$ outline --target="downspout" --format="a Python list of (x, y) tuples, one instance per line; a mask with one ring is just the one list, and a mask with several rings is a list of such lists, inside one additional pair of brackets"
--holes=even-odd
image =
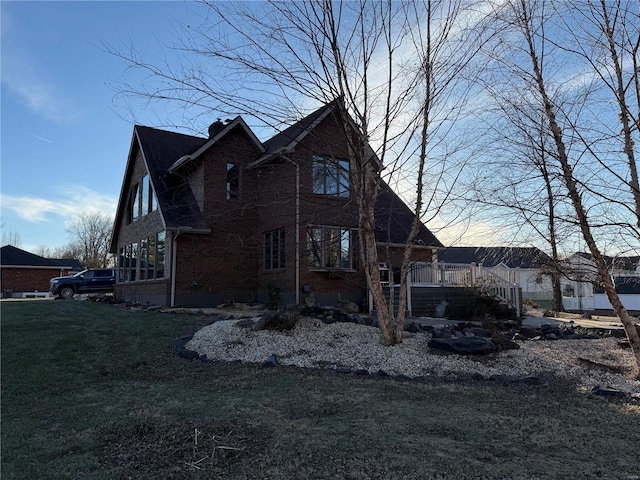
[(300, 167), (298, 163), (282, 155), (283, 159), (295, 165), (296, 169), (296, 210), (295, 233), (295, 284), (296, 292), (295, 296), (296, 300), (296, 305), (300, 305)]
[(178, 237), (182, 232), (176, 230), (174, 234), (172, 239), (171, 260), (171, 286), (170, 307), (175, 307), (176, 283), (177, 256), (177, 241)]

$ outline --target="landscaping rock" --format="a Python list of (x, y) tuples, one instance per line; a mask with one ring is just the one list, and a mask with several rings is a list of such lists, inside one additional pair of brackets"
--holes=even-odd
[(451, 338), (453, 334), (453, 329), (450, 327), (434, 327), (433, 331), (431, 332), (433, 338)]
[(517, 330), (519, 334), (530, 339), (534, 338), (540, 335), (540, 331), (532, 328), (526, 327), (521, 327)]
[(469, 327), (464, 329), (464, 332), (466, 336), (475, 336), (484, 337), (488, 338), (492, 336), (492, 331), (488, 329), (483, 328), (473, 326), (475, 327)]
[(246, 328), (253, 329), (255, 321), (251, 319), (246, 318), (248, 319), (242, 319), (235, 323), (235, 326), (241, 328)]
[(519, 349), (520, 345), (506, 336), (496, 332), (492, 334), (491, 339), (492, 342), (502, 349)]
[(594, 395), (612, 397), (625, 397), (626, 393), (611, 387), (606, 386), (601, 388), (598, 384), (597, 386), (593, 387), (592, 392)]
[(409, 324), (405, 325), (405, 329), (404, 330), (410, 333), (417, 333), (422, 332), (422, 330), (420, 326), (414, 322), (410, 322)]
[(458, 338), (432, 338), (428, 343), (428, 347), (459, 354), (468, 355), (489, 354), (497, 351), (497, 346), (491, 340), (481, 337), (462, 337)]

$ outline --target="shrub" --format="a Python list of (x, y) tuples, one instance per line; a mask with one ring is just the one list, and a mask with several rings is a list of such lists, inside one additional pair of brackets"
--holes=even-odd
[(271, 311), (264, 314), (254, 325), (253, 330), (263, 330), (288, 331), (293, 329), (300, 317), (300, 312), (296, 309), (292, 309), (284, 312)]

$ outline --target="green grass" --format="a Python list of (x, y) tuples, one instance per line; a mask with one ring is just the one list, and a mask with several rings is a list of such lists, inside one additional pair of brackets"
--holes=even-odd
[(212, 320), (205, 317), (138, 312), (91, 302), (34, 300), (1, 303), (2, 351), (2, 479), (220, 478), (229, 479), (381, 478), (526, 479), (608, 478), (639, 479), (640, 414), (638, 407), (578, 394), (567, 385), (505, 385), (486, 382), (411, 382), (300, 370), (288, 367), (264, 368), (251, 365), (208, 363), (184, 360), (172, 354), (174, 341)]

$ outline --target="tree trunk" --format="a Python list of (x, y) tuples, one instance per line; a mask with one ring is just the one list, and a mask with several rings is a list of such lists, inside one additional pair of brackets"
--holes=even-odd
[(624, 307), (616, 291), (605, 261), (595, 242), (587, 216), (567, 154), (562, 132), (555, 115), (554, 107), (546, 91), (546, 86), (542, 71), (533, 40), (533, 34), (529, 25), (530, 20), (525, 0), (521, 0), (522, 26), (529, 49), (529, 53), (533, 68), (536, 86), (541, 97), (546, 118), (553, 136), (557, 151), (557, 158), (561, 166), (564, 181), (578, 220), (578, 224), (596, 266), (606, 294), (616, 314), (620, 319), (624, 327), (629, 343), (637, 364), (636, 376), (640, 379), (640, 336), (629, 313)]

